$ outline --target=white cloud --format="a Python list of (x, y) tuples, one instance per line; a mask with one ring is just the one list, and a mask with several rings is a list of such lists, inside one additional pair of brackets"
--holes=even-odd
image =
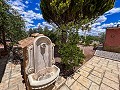
[(35, 27), (34, 22), (34, 20), (38, 19), (39, 20), (43, 19), (42, 15), (40, 13), (36, 13), (31, 10), (26, 11), (28, 12), (22, 12), (23, 18), (26, 22), (26, 28)]
[(51, 30), (53, 27), (53, 26), (46, 22), (42, 22), (43, 29), (45, 26), (49, 27), (47, 28)]
[(110, 23), (108, 24), (104, 24), (101, 26), (102, 28), (113, 27), (114, 25), (114, 23)]
[(91, 29), (90, 32), (89, 32), (86, 34), (93, 35), (97, 35), (102, 32), (105, 32), (105, 30), (101, 24), (107, 20), (107, 16), (106, 18), (105, 15), (103, 15), (99, 17), (94, 24), (91, 25)]
[(35, 4), (39, 7), (40, 7), (40, 4), (38, 3)]
[(108, 19), (103, 15), (99, 17), (96, 21), (96, 23), (101, 23), (106, 21)]
[(40, 26), (42, 28), (46, 27), (40, 23), (37, 24), (37, 25), (32, 28), (38, 28)]
[(33, 28), (36, 28), (40, 26), (41, 27), (44, 29), (46, 27), (48, 27), (49, 30), (53, 30), (51, 29), (54, 28), (52, 25), (46, 22), (41, 22), (43, 23), (39, 23)]
[(101, 25), (101, 23), (99, 22), (92, 24), (91, 27), (95, 27), (99, 25)]
[[(26, 22), (25, 21), (26, 27), (26, 28), (35, 27), (34, 22), (34, 20), (39, 20), (43, 19), (43, 18), (42, 14), (34, 12), (35, 11), (29, 10), (26, 11), (27, 6), (24, 5), (23, 0), (10, 0), (9, 3), (12, 7), (12, 8), (16, 9), (19, 13), (20, 15), (21, 13), (21, 15)], [(31, 2), (29, 1), (30, 2), (27, 1), (24, 3), (27, 4)], [(37, 7), (36, 10), (38, 9)]]
[(39, 10), (40, 9), (36, 7), (35, 10)]
[(44, 26), (53, 27), (53, 26), (46, 22), (42, 22), (42, 23)]
[[(120, 24), (120, 21), (112, 23), (111, 23), (99, 25), (95, 23), (96, 24), (92, 25), (91, 31), (86, 34), (93, 35), (100, 35), (98, 34), (106, 31), (106, 28), (111, 27), (117, 27), (118, 24)], [(95, 25), (96, 25), (96, 26), (95, 27)]]
[(26, 24), (28, 27), (29, 29), (32, 25), (32, 27), (36, 25), (34, 25), (29, 23), (26, 23)]
[(26, 6), (23, 4), (22, 0), (13, 0), (15, 1), (11, 0), (8, 2), (11, 4), (12, 8), (17, 9), (15, 10), (21, 11), (22, 10), (23, 11), (24, 10)]
[(91, 25), (91, 30), (88, 32), (86, 33), (89, 35), (97, 35), (101, 32), (104, 32), (105, 30), (101, 24), (107, 20), (107, 17), (106, 17), (103, 15), (101, 16), (96, 20), (94, 24)]
[(43, 19), (42, 14), (38, 13), (33, 12), (35, 11), (29, 10), (27, 11), (22, 13), (24, 17), (25, 17), (29, 18), (33, 20), (34, 19), (40, 19), (38, 20)]
[(118, 8), (113, 8), (105, 13), (105, 15), (110, 15), (116, 13), (120, 13), (120, 7)]
[(30, 2), (26, 1), (25, 4), (28, 4)]

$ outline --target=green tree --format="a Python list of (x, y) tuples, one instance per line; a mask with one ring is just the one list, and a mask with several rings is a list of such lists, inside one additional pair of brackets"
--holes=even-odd
[(39, 27), (37, 29), (38, 33), (42, 34), (43, 32), (43, 30), (41, 26), (37, 26)]
[(61, 25), (66, 25), (70, 22), (72, 22), (76, 24), (84, 24), (84, 20), (85, 22), (85, 24), (86, 22), (87, 24), (86, 19), (88, 19), (88, 22), (97, 18), (101, 15), (105, 13), (105, 12), (113, 7), (114, 3), (115, 0), (41, 0), (40, 7), (44, 18), (47, 22), (56, 24), (59, 27), (63, 26)]
[(68, 31), (69, 36), (68, 34), (68, 36), (67, 43), (61, 44), (61, 49), (60, 47), (59, 53), (61, 54), (61, 58), (62, 62), (66, 65), (66, 68), (64, 68), (68, 70), (73, 69), (74, 66), (78, 66), (81, 61), (82, 63), (83, 58), (85, 57), (82, 50), (81, 51), (79, 47), (77, 47), (78, 42), (79, 44), (79, 38), (80, 40), (78, 33), (75, 29), (72, 29)]
[[(87, 23), (89, 24), (82, 25), (82, 26), (81, 30), (84, 31), (84, 41), (88, 41), (86, 40), (86, 36), (87, 32), (91, 30), (91, 24)], [(84, 43), (85, 45), (85, 42)]]
[(7, 2), (7, 0), (0, 0), (0, 27), (1, 41), (2, 42), (4, 46), (4, 50), (7, 51), (7, 48), (6, 39), (8, 39), (13, 43), (11, 44), (17, 43), (17, 41), (25, 37), (26, 36), (26, 32), (24, 30), (25, 25), (24, 21), (20, 16), (18, 12), (10, 7), (10, 6)]
[(28, 33), (30, 37), (33, 32), (33, 29), (31, 27), (28, 32)]
[(66, 37), (67, 33), (67, 28), (63, 28), (63, 27), (67, 27), (68, 25), (69, 24), (76, 26), (75, 28), (80, 28), (82, 24), (83, 25), (92, 21), (96, 20), (99, 16), (103, 14), (107, 11), (113, 7), (114, 3), (115, 0), (98, 0), (100, 1), (96, 0), (41, 0), (40, 6), (44, 19), (51, 24), (56, 24), (60, 29), (61, 27), (62, 34), (62, 38), (61, 38), (63, 43), (65, 43), (67, 39)]
[(47, 36), (48, 36), (50, 31), (46, 25), (44, 28), (44, 33), (43, 34)]
[(105, 33), (103, 32), (104, 33), (100, 33), (99, 35), (100, 41), (99, 39), (100, 43), (102, 43), (103, 44), (105, 40)]
[[(62, 61), (67, 65), (71, 65), (67, 63), (71, 62), (73, 61), (72, 68), (75, 64), (76, 66), (75, 62), (79, 63), (78, 60), (80, 53), (78, 54), (77, 49), (76, 42), (78, 39), (73, 40), (70, 38), (75, 38), (73, 37), (78, 36), (78, 29), (83, 25), (88, 23), (92, 23), (95, 20), (101, 15), (105, 13), (105, 12), (113, 7), (114, 3), (115, 0), (41, 0), (40, 6), (43, 16), (44, 19), (51, 24), (56, 24), (58, 28), (59, 34), (61, 40), (60, 44), (61, 46), (59, 47), (63, 50), (60, 52), (63, 57), (62, 56)], [(71, 51), (72, 52), (73, 50), (73, 52), (75, 57), (69, 59), (70, 56), (71, 58), (71, 54), (68, 54), (68, 56), (64, 55), (67, 54), (64, 52), (68, 51), (69, 53), (69, 49), (72, 45), (72, 44), (68, 42), (72, 42), (74, 46), (73, 46), (75, 50), (74, 52), (73, 47)], [(76, 33), (71, 33), (73, 32), (73, 28), (74, 29)], [(67, 59), (66, 60), (65, 63), (63, 58)], [(77, 53), (74, 53), (76, 51)], [(70, 60), (72, 59), (72, 61)]]

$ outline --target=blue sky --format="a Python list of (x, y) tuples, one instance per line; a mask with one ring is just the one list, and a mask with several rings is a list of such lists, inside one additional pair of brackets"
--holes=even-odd
[[(35, 28), (39, 26), (41, 26), (43, 28), (46, 26), (50, 27), (48, 28), (50, 29), (54, 27), (52, 26), (43, 19), (40, 8), (39, 3), (40, 5), (40, 0), (10, 0), (9, 3), (11, 4), (12, 8), (16, 9), (21, 15), (26, 22), (26, 30), (28, 30), (30, 28)], [(116, 27), (118, 23), (119, 25), (120, 23), (120, 0), (116, 0), (115, 3), (114, 9), (113, 7), (111, 10), (110, 10), (106, 12), (105, 13), (105, 14), (99, 17), (97, 21), (93, 24), (92, 25), (91, 31), (87, 34), (96, 35), (97, 35), (102, 32), (105, 32), (107, 26), (108, 27)], [(80, 31), (78, 31), (81, 33), (84, 33)]]

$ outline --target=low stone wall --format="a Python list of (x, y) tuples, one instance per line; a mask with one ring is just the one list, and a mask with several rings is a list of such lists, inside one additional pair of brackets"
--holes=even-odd
[(120, 53), (109, 52), (100, 50), (96, 50), (95, 54), (93, 55), (98, 56), (104, 58), (113, 59), (111, 60), (116, 60), (120, 61)]
[(107, 51), (115, 52), (120, 53), (120, 47), (108, 46), (104, 46), (104, 50)]

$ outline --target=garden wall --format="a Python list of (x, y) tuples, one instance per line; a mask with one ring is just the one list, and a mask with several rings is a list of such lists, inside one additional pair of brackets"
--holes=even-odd
[(120, 27), (117, 27), (113, 28), (107, 28), (106, 33), (104, 45), (104, 50), (114, 52), (120, 52)]

